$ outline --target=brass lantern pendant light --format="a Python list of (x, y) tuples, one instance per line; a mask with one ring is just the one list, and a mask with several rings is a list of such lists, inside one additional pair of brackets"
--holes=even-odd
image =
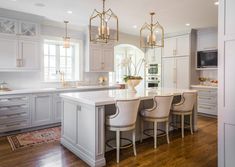
[(156, 13), (152, 12), (150, 13), (151, 19), (151, 23), (149, 24), (145, 23), (140, 30), (140, 47), (143, 48), (151, 48), (164, 47), (164, 30), (162, 26), (160, 25), (158, 21), (155, 23), (153, 22), (153, 18), (155, 14)]
[[(90, 18), (89, 27), (90, 42), (96, 42), (107, 43), (112, 40), (113, 41), (118, 41), (119, 36), (118, 23), (118, 18), (113, 12), (111, 9), (105, 10), (105, 0), (103, 0), (103, 10), (104, 11), (100, 12), (95, 9), (92, 14)], [(112, 30), (111, 31), (110, 26), (112, 26)]]
[(65, 37), (63, 37), (63, 47), (66, 48), (70, 48), (70, 37), (68, 37), (67, 30), (67, 25), (69, 22), (68, 21), (64, 21), (65, 25)]

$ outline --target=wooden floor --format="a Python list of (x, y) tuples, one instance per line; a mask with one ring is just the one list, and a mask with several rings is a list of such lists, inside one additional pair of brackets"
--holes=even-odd
[[(133, 157), (132, 147), (121, 151), (121, 162), (117, 165), (115, 161), (116, 157), (115, 151), (109, 152), (106, 156), (107, 162), (107, 166), (123, 166), (134, 167), (138, 166), (145, 167), (149, 166), (150, 167), (217, 167), (217, 123), (216, 119), (211, 118), (199, 117), (198, 122), (199, 131), (192, 135), (187, 133), (184, 139), (180, 139), (180, 131), (174, 131), (171, 135), (171, 142), (168, 146), (163, 138), (159, 140), (159, 146), (157, 149), (153, 149), (153, 140), (149, 139), (137, 144), (137, 157)], [(58, 143), (52, 143), (12, 152), (9, 144), (6, 138), (2, 137), (0, 140), (0, 167), (79, 167), (88, 166), (82, 161)]]

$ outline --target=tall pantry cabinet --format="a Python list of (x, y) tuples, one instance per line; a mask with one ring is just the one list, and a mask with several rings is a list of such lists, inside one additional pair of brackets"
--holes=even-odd
[(192, 30), (190, 33), (177, 36), (171, 37), (165, 39), (165, 45), (163, 50), (162, 63), (162, 85), (165, 89), (166, 88), (189, 89), (191, 84), (197, 82), (197, 77), (198, 77), (195, 69), (196, 51), (196, 32)]

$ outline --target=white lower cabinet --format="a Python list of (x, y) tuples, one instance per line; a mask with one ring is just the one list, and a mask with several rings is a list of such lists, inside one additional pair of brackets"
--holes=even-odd
[(176, 86), (176, 73), (175, 58), (163, 58), (162, 61), (162, 66), (163, 70), (162, 75), (162, 79), (163, 87), (168, 88), (175, 88)]
[(53, 98), (52, 94), (35, 94), (37, 95), (33, 95), (32, 100), (32, 126), (37, 126), (49, 124), (53, 122), (52, 120), (53, 108)]
[(78, 127), (77, 124), (77, 105), (73, 103), (65, 102), (63, 105), (63, 111), (66, 111), (66, 115), (64, 112), (63, 115), (63, 123), (62, 136), (65, 136), (66, 139), (75, 144), (77, 143), (77, 137), (76, 132), (77, 132), (76, 128)]
[(163, 71), (162, 75), (163, 87), (166, 88), (167, 88), (188, 89), (190, 86), (190, 70), (189, 65), (190, 61), (189, 60), (189, 56), (184, 56), (182, 57), (163, 58), (162, 61), (162, 67)]
[(89, 141), (93, 139), (91, 137), (90, 139), (88, 134), (94, 130), (91, 128), (95, 121), (91, 115), (90, 109), (87, 105), (75, 102), (65, 100), (64, 99), (62, 112), (63, 112), (62, 116), (63, 120), (63, 126), (62, 132), (63, 130), (62, 136), (71, 142), (81, 147), (82, 148), (87, 149), (87, 146), (90, 150), (91, 149), (89, 145), (86, 145), (87, 142), (91, 142)]
[(189, 56), (184, 56), (186, 57), (177, 57), (176, 60), (176, 77), (175, 75), (176, 81), (176, 88), (179, 89), (189, 89), (190, 85), (190, 70), (189, 65), (190, 61), (189, 60)]

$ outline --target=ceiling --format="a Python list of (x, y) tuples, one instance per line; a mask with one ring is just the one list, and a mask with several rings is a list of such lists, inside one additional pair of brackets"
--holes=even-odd
[[(175, 32), (184, 31), (190, 28), (197, 28), (213, 27), (217, 26), (218, 6), (214, 5), (215, 0), (106, 0), (106, 8), (111, 8), (118, 17), (119, 21), (120, 31), (127, 33), (134, 34), (139, 34), (139, 30), (142, 25), (150, 20), (149, 12), (153, 10), (157, 14), (156, 18), (164, 28), (166, 33), (171, 33)], [(63, 20), (69, 20), (71, 24), (72, 24), (78, 27), (84, 27), (88, 24), (89, 18), (95, 8), (100, 11), (102, 8), (102, 0), (0, 0), (0, 7), (3, 8), (44, 16), (46, 19), (56, 21), (63, 22)], [(185, 23), (190, 23), (190, 26), (186, 26)], [(72, 14), (67, 13), (67, 11), (72, 11)]]

